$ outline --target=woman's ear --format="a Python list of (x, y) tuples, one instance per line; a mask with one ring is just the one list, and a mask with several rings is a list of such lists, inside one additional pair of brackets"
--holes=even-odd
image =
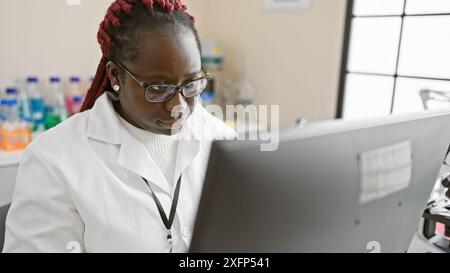
[(118, 67), (113, 61), (108, 61), (106, 65), (106, 70), (112, 86), (111, 87), (115, 86), (116, 85), (120, 86), (119, 72), (119, 68)]

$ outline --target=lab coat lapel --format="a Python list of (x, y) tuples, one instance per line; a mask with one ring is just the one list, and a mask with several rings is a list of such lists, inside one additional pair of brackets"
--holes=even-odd
[(108, 143), (114, 145), (120, 145), (117, 161), (118, 165), (140, 176), (145, 178), (151, 183), (159, 188), (168, 194), (171, 193), (169, 185), (166, 179), (143, 144), (142, 144), (127, 131), (121, 123), (111, 101), (105, 92), (103, 95), (99, 97), (91, 111), (88, 126), (88, 131), (87, 135), (91, 139)]
[(188, 121), (186, 127), (182, 131), (180, 139), (178, 144), (176, 165), (175, 167), (174, 180), (177, 180), (179, 177), (197, 155), (200, 149), (200, 145), (198, 137), (195, 132), (191, 126)]
[(124, 168), (146, 179), (151, 183), (155, 185), (165, 192), (170, 195), (171, 191), (169, 184), (167, 180), (158, 166), (149, 153), (146, 147), (141, 143), (134, 137), (124, 128), (122, 130), (121, 145), (117, 161), (118, 164)]

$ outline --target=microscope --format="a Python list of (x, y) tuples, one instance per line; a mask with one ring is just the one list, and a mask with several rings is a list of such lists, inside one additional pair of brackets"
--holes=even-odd
[[(424, 220), (422, 234), (428, 241), (428, 242), (444, 252), (450, 253), (450, 240), (446, 238), (450, 238), (450, 173), (447, 172), (439, 176), (436, 184), (447, 192), (439, 194), (428, 203), (423, 215)], [(425, 110), (429, 110), (428, 102), (431, 100), (450, 103), (450, 91), (440, 91), (428, 89), (422, 89), (419, 93)], [(436, 234), (436, 223), (444, 224), (444, 236)], [(446, 154), (446, 158), (444, 162), (444, 166), (450, 166), (449, 158), (450, 150), (450, 145)]]
[[(438, 178), (438, 183), (440, 183), (443, 188), (446, 189), (445, 196), (441, 196), (429, 202), (428, 203), (423, 215), (424, 220), (422, 233), (425, 238), (432, 244), (436, 247), (445, 252), (450, 253), (450, 240), (446, 238), (450, 238), (450, 173), (446, 173)], [(443, 224), (445, 228), (444, 230), (444, 234), (446, 237), (436, 234), (436, 226), (437, 222)]]
[(428, 102), (431, 100), (435, 101), (444, 102), (450, 103), (450, 92), (448, 91), (443, 91), (433, 90), (425, 88), (420, 90), (419, 95), (422, 101), (423, 107), (426, 110), (430, 109), (429, 108)]

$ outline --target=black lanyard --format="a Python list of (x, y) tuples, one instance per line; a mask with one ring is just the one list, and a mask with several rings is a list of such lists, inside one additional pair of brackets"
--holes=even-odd
[(146, 179), (142, 177), (142, 178), (152, 192), (153, 198), (157, 207), (162, 220), (168, 232), (167, 238), (169, 245), (169, 251), (172, 252), (173, 242), (171, 231), (171, 229), (174, 219), (176, 211), (179, 195), (181, 180), (182, 176), (180, 174), (175, 190), (171, 208), (170, 211), (169, 219), (168, 219), (160, 202), (153, 190)]

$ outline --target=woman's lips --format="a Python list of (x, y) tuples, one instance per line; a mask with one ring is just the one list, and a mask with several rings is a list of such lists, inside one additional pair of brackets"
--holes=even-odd
[(167, 129), (178, 129), (183, 125), (184, 121), (184, 119), (176, 119), (178, 120), (174, 120), (164, 121), (160, 120), (158, 121), (161, 126)]

